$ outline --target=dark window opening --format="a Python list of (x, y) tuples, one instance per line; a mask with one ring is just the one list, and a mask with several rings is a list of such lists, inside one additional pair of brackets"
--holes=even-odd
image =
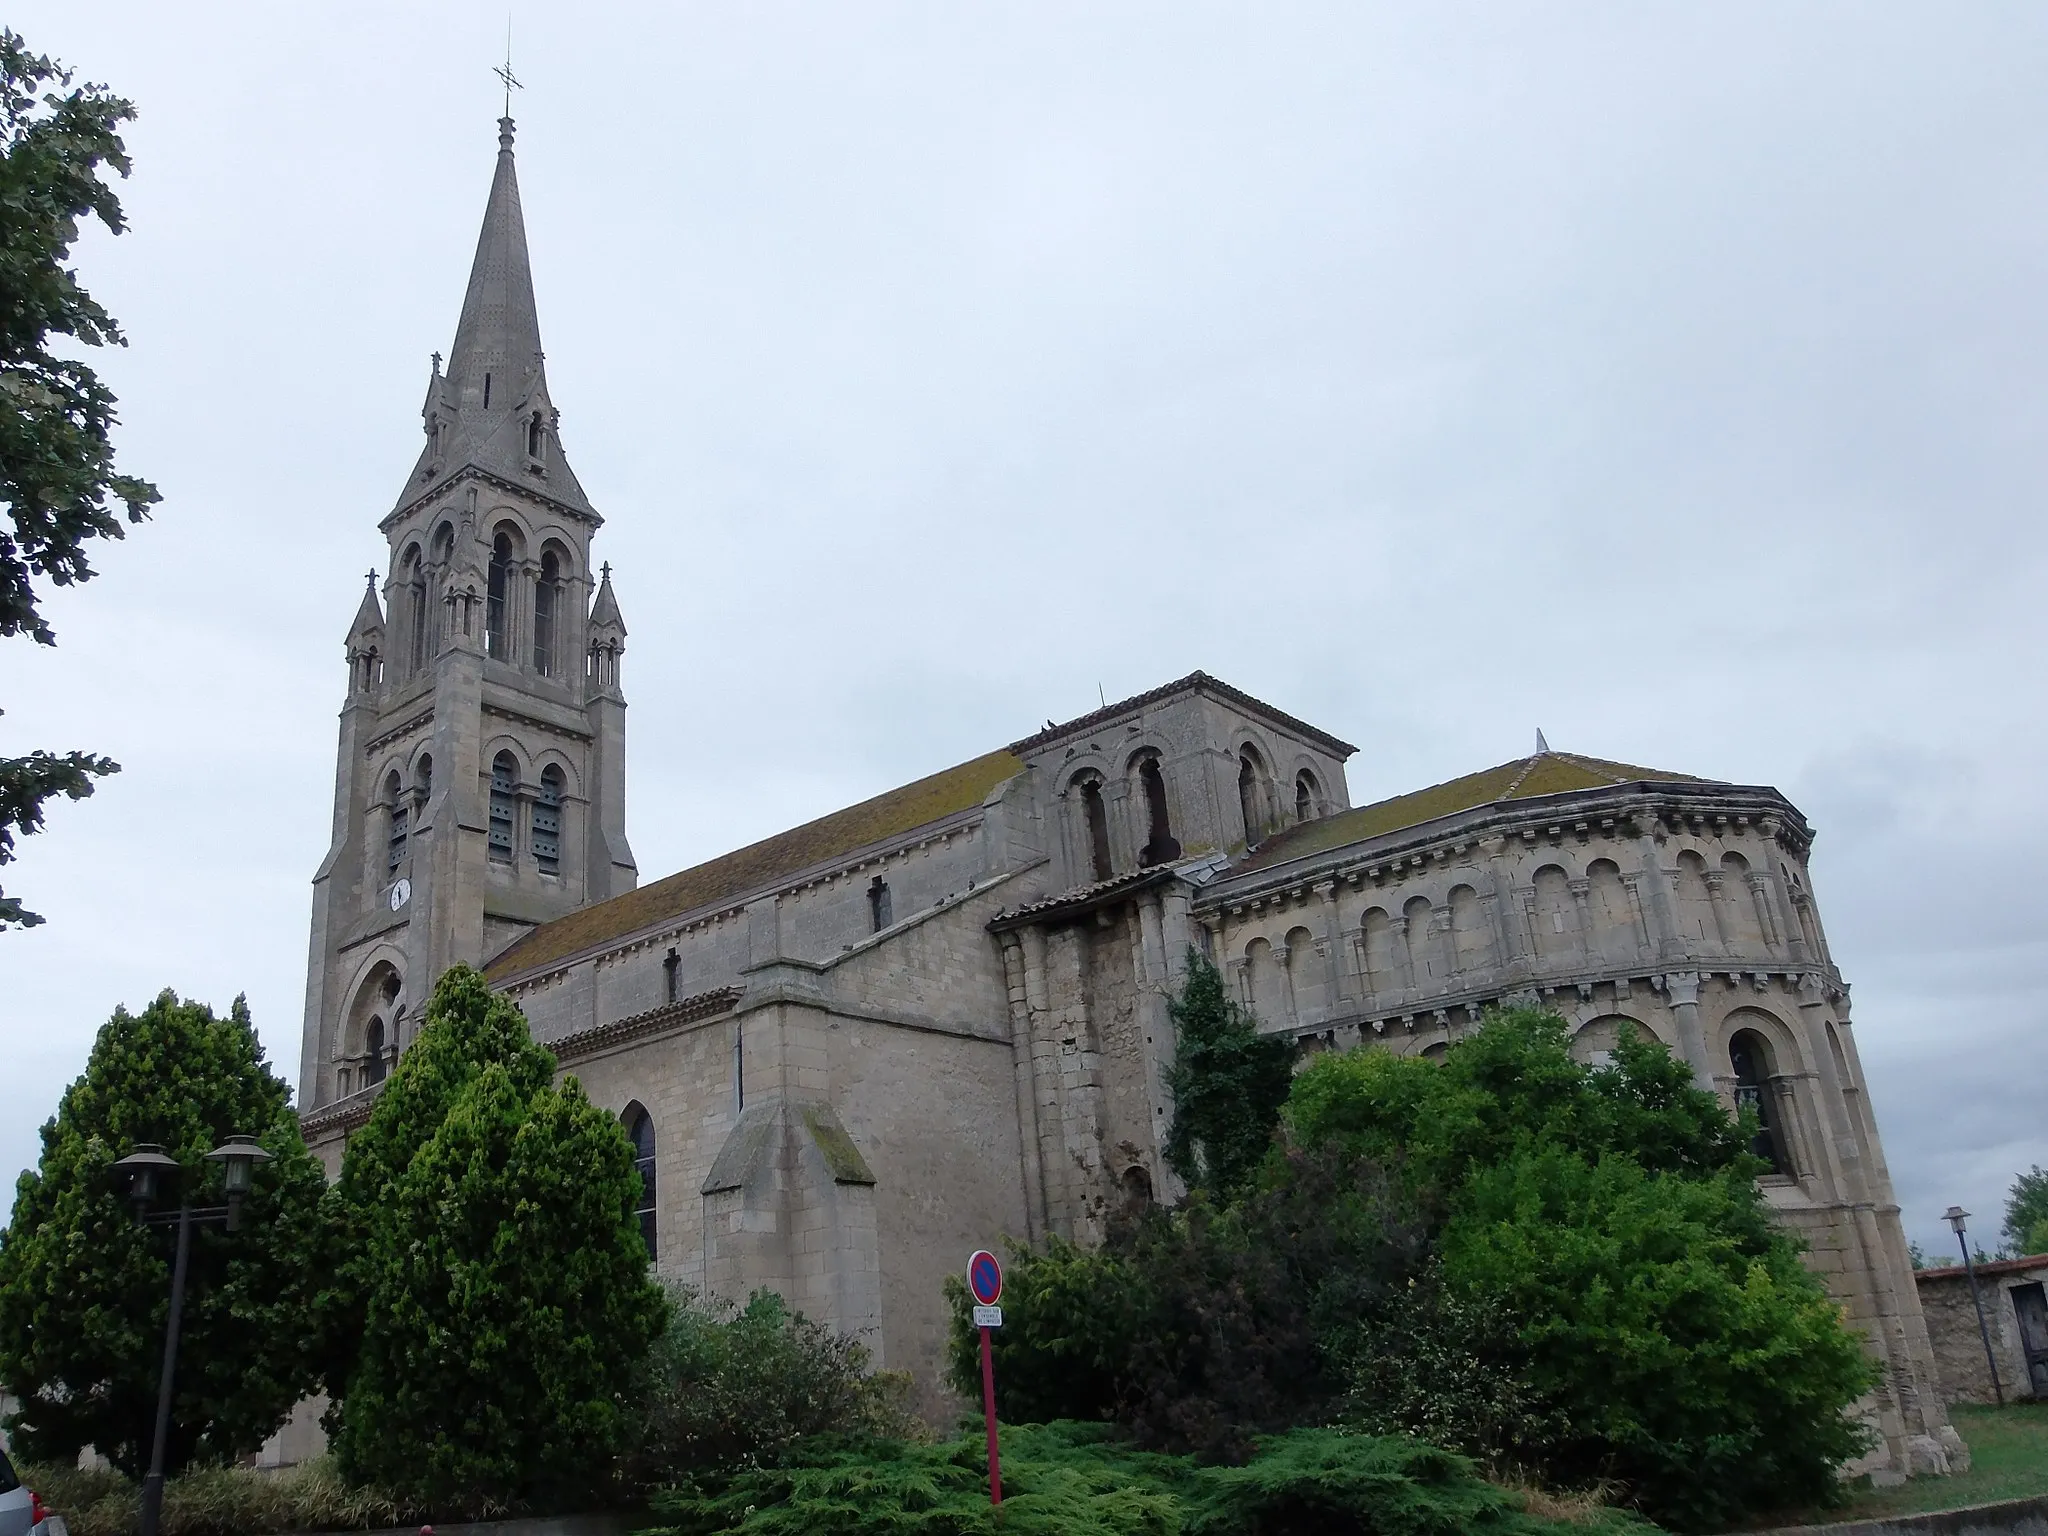
[(529, 457), (535, 459), (541, 458), (544, 444), (544, 435), (543, 418), (539, 412), (535, 412), (530, 418), (527, 428), (527, 452)]
[(482, 406), (487, 409), (490, 405), (492, 381), (490, 373), (486, 372), (484, 378)]
[(1750, 1145), (1751, 1152), (1766, 1163), (1773, 1174), (1790, 1174), (1792, 1170), (1785, 1154), (1770, 1083), (1771, 1072), (1767, 1044), (1754, 1031), (1741, 1031), (1730, 1041), (1730, 1060), (1735, 1078), (1734, 1096), (1738, 1109), (1751, 1111), (1758, 1121), (1758, 1130)]
[(1241, 753), (1238, 787), (1247, 848), (1259, 842), (1266, 832), (1266, 816), (1264, 806), (1264, 782), (1263, 765), (1255, 752), (1248, 747)]
[(1297, 822), (1305, 822), (1312, 819), (1318, 814), (1319, 788), (1313, 775), (1306, 770), (1297, 776), (1295, 791), (1295, 818)]
[(414, 798), (417, 807), (422, 811), (432, 794), (432, 781), (433, 763), (430, 755), (421, 755), (415, 770)]
[(543, 676), (553, 676), (556, 670), (554, 658), (557, 602), (560, 573), (558, 557), (550, 551), (544, 552), (539, 580), (535, 593), (535, 618), (533, 660), (534, 671)]
[(509, 753), (499, 753), (492, 766), (489, 809), (488, 848), (490, 859), (494, 862), (510, 864), (514, 857), (514, 819), (516, 803), (517, 771), (516, 763)]
[(626, 1130), (633, 1149), (636, 1168), (640, 1176), (640, 1186), (635, 1201), (634, 1210), (650, 1261), (657, 1259), (657, 1219), (656, 1215), (657, 1175), (655, 1136), (651, 1116), (637, 1105), (629, 1109)]
[(1139, 1165), (1131, 1165), (1121, 1176), (1120, 1183), (1126, 1214), (1137, 1216), (1154, 1203), (1154, 1192), (1152, 1180), (1147, 1169)]
[(1112, 872), (1112, 862), (1107, 813), (1100, 780), (1092, 777), (1082, 783), (1081, 793), (1088, 838), (1093, 879), (1098, 881), (1110, 879)]
[(1141, 764), (1139, 774), (1148, 812), (1148, 841), (1140, 857), (1140, 864), (1148, 866), (1170, 861), (1180, 856), (1181, 847), (1171, 834), (1166, 789), (1158, 758), (1147, 756)]
[(558, 874), (560, 869), (560, 834), (564, 779), (560, 769), (551, 765), (541, 775), (540, 790), (532, 811), (531, 844), (537, 865), (543, 873)]
[(494, 540), (487, 572), (486, 653), (494, 659), (505, 660), (507, 653), (507, 593), (511, 552), (510, 539), (502, 532)]
[(671, 948), (667, 952), (663, 962), (665, 999), (665, 1003), (672, 1004), (677, 1001), (677, 976), (679, 965), (679, 955), (677, 949)]
[(379, 1082), (385, 1078), (387, 1071), (385, 1056), (385, 1029), (381, 1019), (373, 1018), (367, 1027), (365, 1041), (365, 1058), (361, 1080), (365, 1086)]
[(408, 808), (399, 775), (394, 771), (389, 776), (386, 787), (386, 800), (389, 823), (387, 872), (395, 875), (405, 858), (408, 838)]
[(418, 547), (414, 546), (407, 554), (403, 589), (406, 594), (409, 672), (417, 673), (425, 662), (427, 606), (425, 584)]
[(867, 891), (871, 923), (871, 932), (878, 932), (890, 925), (892, 918), (890, 889), (882, 877), (878, 875), (872, 879)]

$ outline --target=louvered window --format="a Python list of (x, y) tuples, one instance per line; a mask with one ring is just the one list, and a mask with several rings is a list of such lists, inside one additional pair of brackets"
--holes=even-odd
[(537, 865), (545, 873), (560, 874), (560, 837), (563, 778), (559, 768), (550, 766), (542, 774), (539, 794), (532, 810), (531, 844)]
[(388, 839), (388, 873), (396, 874), (405, 858), (408, 832), (408, 809), (399, 776), (394, 772), (387, 781), (387, 801), (390, 824)]
[(493, 862), (510, 863), (514, 856), (514, 823), (517, 775), (516, 763), (508, 753), (500, 753), (493, 763), (489, 807), (489, 857)]

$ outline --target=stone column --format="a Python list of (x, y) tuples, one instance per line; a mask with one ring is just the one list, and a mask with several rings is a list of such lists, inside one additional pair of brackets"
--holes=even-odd
[(1342, 984), (1342, 969), (1340, 952), (1341, 932), (1336, 880), (1317, 881), (1310, 889), (1321, 906), (1321, 939), (1319, 953), (1324, 962), (1328, 1014), (1334, 1015), (1340, 1012), (1346, 997)]
[(1725, 956), (1734, 952), (1725, 911), (1727, 898), (1725, 890), (1725, 871), (1709, 869), (1704, 871), (1703, 878), (1709, 892), (1710, 899), (1709, 903), (1719, 944), (1719, 952)]
[(1700, 976), (1697, 972), (1669, 973), (1663, 977), (1664, 990), (1671, 1005), (1681, 1049), (1694, 1074), (1696, 1084), (1706, 1091), (1717, 1092), (1715, 1075), (1698, 1015)]
[(1138, 930), (1133, 959), (1138, 981), (1137, 1007), (1151, 1144), (1149, 1156), (1154, 1192), (1164, 1192), (1168, 1175), (1160, 1153), (1167, 1130), (1169, 1098), (1166, 1082), (1175, 1051), (1174, 1033), (1168, 1009), (1168, 998), (1175, 985), (1167, 958), (1165, 903), (1161, 892), (1149, 891), (1141, 896), (1138, 905)]
[(1011, 1024), (1014, 1088), (1016, 1098), (1028, 1240), (1035, 1245), (1044, 1238), (1045, 1208), (1035, 1088), (1030, 1006), (1026, 989), (1021, 938), (1013, 931), (1003, 933), (1000, 938)]
[(1069, 1170), (1062, 1151), (1061, 1119), (1062, 1107), (1058, 1045), (1049, 1026), (1049, 1002), (1046, 975), (1046, 946), (1044, 930), (1034, 927), (1022, 930), (1021, 943), (1037, 1136), (1037, 1157), (1041, 1170), (1041, 1196), (1044, 1202), (1047, 1229), (1069, 1237), (1073, 1235), (1071, 1216), (1072, 1194)]
[(1649, 930), (1653, 938), (1653, 952), (1659, 958), (1668, 960), (1682, 958), (1684, 952), (1674, 917), (1671, 879), (1658, 860), (1658, 837), (1647, 832), (1638, 837), (1639, 880), (1649, 893)]

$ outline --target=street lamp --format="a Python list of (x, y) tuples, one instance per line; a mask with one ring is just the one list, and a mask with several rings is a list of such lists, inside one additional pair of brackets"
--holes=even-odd
[(1967, 1239), (1965, 1235), (1968, 1213), (1958, 1206), (1950, 1206), (1944, 1216), (1958, 1237), (1962, 1253), (1996, 1398), (2000, 1407), (2004, 1406), (2004, 1400), (1982, 1300)]
[(130, 1154), (112, 1165), (140, 1221), (150, 1225), (176, 1223), (177, 1236), (170, 1303), (151, 1456), (142, 1492), (140, 1536), (158, 1536), (162, 1496), (164, 1462), (189, 1255), (191, 1226), (196, 1222), (222, 1221), (229, 1231), (239, 1230), (241, 1201), (251, 1192), (254, 1165), (272, 1157), (252, 1136), (233, 1136), (205, 1157), (223, 1164), (226, 1206), (194, 1209), (182, 1192), (177, 1212), (148, 1212), (167, 1182), (181, 1173), (181, 1165), (157, 1144), (138, 1144)]

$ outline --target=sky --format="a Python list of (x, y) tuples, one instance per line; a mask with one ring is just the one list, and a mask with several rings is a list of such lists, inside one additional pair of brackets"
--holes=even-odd
[[(552, 391), (629, 627), (629, 835), (650, 879), (1200, 667), (1360, 745), (1348, 786), (1362, 803), (1553, 746), (1784, 790), (1815, 825), (1815, 891), (1841, 969), (1908, 1234), (1952, 1251), (1940, 1212), (1961, 1202), (1990, 1246), (2013, 1174), (2048, 1159), (2048, 820), (2040, 816), (2044, 389), (2048, 389), (2048, 11), (2039, 6), (1148, 3), (515, 5), (519, 166)], [(90, 802), (58, 805), (0, 882), (50, 921), (0, 938), (0, 1175), (24, 1166), (104, 1019), (169, 987), (222, 1008), (245, 992), (273, 1063), (295, 1082), (312, 878), (328, 840), (345, 633), (418, 445), (430, 353), (450, 342), (493, 164), (503, 4), (195, 5), (17, 0), (10, 23), (32, 43), (135, 100), (127, 234), (85, 233), (75, 260), (131, 342), (92, 359), (121, 399), (120, 465), (163, 489), (155, 520), (97, 555), (98, 579), (47, 599), (59, 646), (0, 649), (0, 753), (87, 747), (124, 764)]]

